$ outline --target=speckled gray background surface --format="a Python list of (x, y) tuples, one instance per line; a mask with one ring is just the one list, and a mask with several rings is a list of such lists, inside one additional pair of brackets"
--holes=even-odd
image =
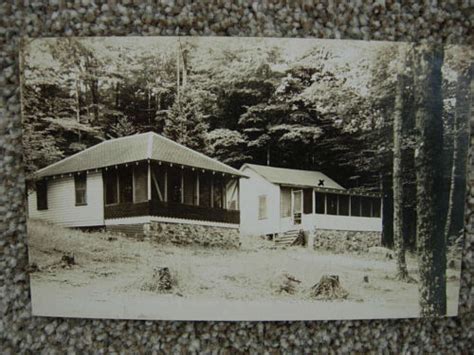
[[(162, 35), (223, 35), (307, 37), (381, 40), (431, 40), (465, 44), (472, 43), (472, 14), (468, 10), (469, 1), (440, 1), (435, 7), (416, 2), (402, 6), (391, 1), (353, 1), (351, 6), (328, 0), (314, 6), (312, 1), (264, 1), (258, 2), (234, 1), (235, 5), (226, 5), (226, 1), (205, 2), (165, 1), (160, 4), (150, 1), (74, 1), (67, 5), (61, 0), (39, 1), (6, 1), (0, 2), (0, 60), (2, 71), (0, 75), (1, 102), (0, 109), (0, 353), (84, 353), (200, 352), (207, 353), (221, 351), (225, 353), (238, 352), (305, 353), (316, 352), (455, 353), (469, 353), (473, 351), (474, 320), (473, 311), (473, 234), (470, 228), (464, 253), (460, 313), (456, 318), (432, 320), (403, 320), (284, 322), (155, 322), (65, 319), (31, 317), (28, 285), (24, 193), (24, 176), (22, 170), (21, 131), (18, 77), (18, 49), (21, 36)], [(470, 205), (474, 204), (474, 192), (471, 188)]]

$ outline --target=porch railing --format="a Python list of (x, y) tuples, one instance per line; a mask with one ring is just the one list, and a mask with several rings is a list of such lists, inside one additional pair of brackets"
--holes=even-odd
[(155, 201), (148, 201), (137, 203), (125, 203), (105, 206), (104, 211), (105, 219), (143, 216), (151, 216), (186, 219), (236, 224), (240, 223), (240, 210), (228, 210), (220, 208), (214, 208), (201, 206), (187, 205), (178, 203)]

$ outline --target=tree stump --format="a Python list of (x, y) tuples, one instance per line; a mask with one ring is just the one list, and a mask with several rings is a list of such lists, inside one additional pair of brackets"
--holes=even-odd
[(296, 291), (296, 287), (301, 281), (297, 279), (293, 276), (287, 273), (284, 273), (281, 278), (281, 280), (279, 284), (278, 292), (280, 293), (284, 292), (290, 294), (294, 294)]
[(74, 254), (70, 253), (72, 254), (63, 254), (62, 258), (61, 259), (61, 263), (62, 267), (69, 267), (76, 264)]
[(172, 289), (172, 278), (168, 267), (158, 267), (154, 269), (154, 280), (156, 281), (157, 285), (157, 290), (162, 291), (168, 291)]
[(348, 297), (348, 292), (340, 285), (339, 276), (337, 275), (323, 275), (318, 283), (314, 285), (311, 289), (311, 297), (316, 299), (327, 300), (344, 299)]

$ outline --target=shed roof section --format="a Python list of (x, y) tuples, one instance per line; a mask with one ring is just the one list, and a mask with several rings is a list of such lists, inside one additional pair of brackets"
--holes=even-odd
[(96, 169), (150, 159), (164, 162), (240, 176), (246, 176), (242, 172), (214, 159), (184, 146), (153, 132), (149, 132), (105, 141), (48, 166), (37, 171), (35, 175), (36, 178)]
[(283, 168), (259, 165), (251, 164), (244, 164), (240, 170), (244, 171), (246, 167), (251, 169), (270, 182), (281, 185), (285, 185), (307, 187), (311, 187), (331, 189), (346, 190), (343, 187), (323, 173), (317, 171), (313, 171)]

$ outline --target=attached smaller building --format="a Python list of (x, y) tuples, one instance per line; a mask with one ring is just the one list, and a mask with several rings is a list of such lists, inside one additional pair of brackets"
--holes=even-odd
[(302, 229), (308, 231), (323, 230), (382, 232), (381, 199), (377, 194), (369, 193), (354, 193), (344, 188), (326, 175), (316, 171), (307, 171), (250, 164), (246, 164), (241, 167), (240, 171), (250, 178), (241, 180), (240, 184), (241, 222), (241, 235), (275, 235), (284, 233), (289, 231)]

